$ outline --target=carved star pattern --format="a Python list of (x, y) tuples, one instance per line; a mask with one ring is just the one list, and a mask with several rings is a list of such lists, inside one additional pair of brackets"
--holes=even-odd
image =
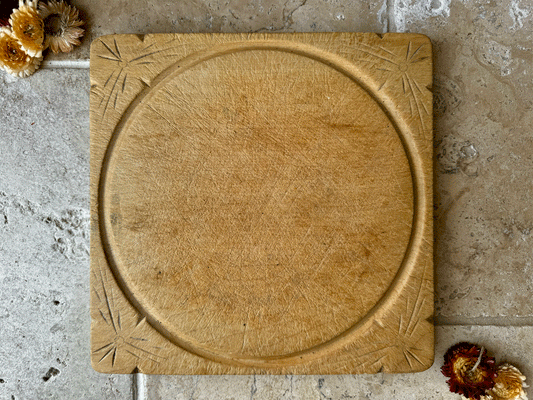
[(390, 85), (400, 87), (404, 95), (408, 96), (411, 116), (417, 117), (423, 131), (427, 130), (424, 120), (430, 113), (422, 97), (425, 95), (424, 91), (429, 91), (429, 89), (419, 82), (418, 78), (412, 73), (412, 67), (421, 62), (429, 58), (423, 50), (426, 44), (422, 44), (417, 47), (409, 41), (408, 45), (395, 52), (382, 46), (371, 46), (364, 43), (360, 43), (360, 51), (365, 54), (365, 59), (359, 59), (360, 62), (372, 64), (375, 69), (388, 72), (385, 79), (378, 88), (379, 91), (384, 87)]
[(98, 364), (107, 360), (111, 360), (111, 365), (114, 367), (119, 356), (133, 356), (136, 360), (147, 359), (157, 363), (166, 358), (159, 355), (162, 348), (151, 345), (148, 339), (144, 338), (142, 332), (148, 325), (145, 318), (124, 318), (121, 312), (121, 306), (117, 306), (117, 296), (112, 287), (108, 287), (109, 280), (105, 271), (101, 269), (97, 272), (93, 272), (95, 282), (100, 282), (100, 289), (92, 288), (96, 297), (98, 310), (102, 319), (108, 327), (106, 334), (106, 344), (94, 350), (93, 353), (99, 357)]
[(102, 87), (94, 84), (91, 88), (93, 93), (101, 97), (98, 107), (102, 110), (102, 117), (103, 119), (110, 108), (116, 109), (117, 105), (127, 88), (129, 82), (133, 79), (141, 81), (145, 86), (149, 86), (149, 82), (145, 78), (143, 73), (136, 72), (132, 72), (132, 67), (144, 66), (148, 66), (156, 62), (152, 57), (157, 54), (166, 57), (172, 57), (174, 54), (159, 54), (172, 50), (172, 46), (159, 49), (154, 48), (155, 43), (145, 46), (137, 53), (129, 57), (124, 57), (115, 38), (111, 44), (101, 39), (100, 41), (107, 51), (106, 54), (98, 54), (97, 57), (103, 59), (116, 63), (114, 67)]
[[(417, 284), (410, 289), (417, 292), (415, 303), (412, 302), (412, 296), (406, 299), (404, 307), (399, 307), (399, 312), (392, 311), (386, 318), (386, 325), (379, 320), (374, 320), (374, 327), (367, 333), (372, 339), (370, 348), (366, 348), (363, 352), (355, 354), (356, 359), (364, 361), (360, 365), (366, 365), (371, 368), (375, 367), (376, 372), (383, 372), (383, 365), (397, 365), (401, 360), (401, 355), (411, 370), (419, 366), (425, 366), (424, 360), (428, 358), (427, 350), (424, 345), (418, 346), (422, 335), (427, 331), (423, 329), (419, 330), (421, 324), (426, 323), (432, 324), (430, 317), (426, 317), (428, 307), (432, 308), (432, 302), (430, 291), (424, 284), (428, 282), (426, 275), (428, 269), (426, 267), (421, 276), (416, 278)], [(395, 337), (394, 342), (389, 339), (379, 340), (383, 338)]]

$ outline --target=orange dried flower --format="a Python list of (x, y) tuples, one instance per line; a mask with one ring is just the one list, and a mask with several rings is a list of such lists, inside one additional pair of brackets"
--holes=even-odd
[(19, 8), (14, 10), (9, 21), (12, 27), (13, 33), (20, 43), (22, 49), (31, 57), (40, 57), (44, 48), (44, 25), (42, 19), (37, 11), (37, 0), (28, 0), (25, 4), (24, 0), (20, 0), (19, 4)]
[(54, 53), (65, 52), (70, 52), (74, 46), (81, 44), (79, 38), (83, 36), (84, 31), (80, 26), (84, 24), (79, 18), (79, 13), (77, 9), (68, 5), (63, 1), (50, 0), (48, 3), (40, 3), (39, 12), (44, 22), (46, 35), (45, 44), (45, 48), (50, 48)]
[(491, 396), (493, 400), (527, 400), (527, 395), (522, 388), (526, 387), (525, 382), (526, 377), (515, 367), (508, 363), (501, 363), (496, 370), (496, 376), (494, 379), (494, 387), (486, 392)]
[(470, 399), (480, 400), (487, 390), (491, 389), (494, 385), (495, 371), (495, 361), (493, 357), (489, 357), (485, 351), (480, 347), (474, 344), (466, 342), (461, 342), (451, 347), (444, 355), (444, 364), (441, 369), (443, 375), (449, 378), (447, 382), (452, 392), (458, 393)]
[(19, 77), (26, 77), (34, 73), (37, 69), (42, 61), (42, 57), (31, 57), (23, 50), (18, 40), (10, 29), (6, 27), (2, 27), (0, 30), (0, 68), (13, 75)]

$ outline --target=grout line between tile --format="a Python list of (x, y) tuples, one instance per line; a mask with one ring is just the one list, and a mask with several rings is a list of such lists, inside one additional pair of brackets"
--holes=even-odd
[(90, 65), (90, 60), (48, 60), (50, 61), (45, 61), (41, 64), (41, 68), (52, 69), (58, 68), (71, 69), (89, 69)]
[(503, 316), (497, 317), (471, 317), (453, 316), (449, 317), (441, 316), (437, 316), (435, 319), (435, 326), (442, 326), (452, 325), (463, 326), (498, 326), (502, 327), (525, 326), (533, 326), (533, 317), (530, 316), (526, 317), (512, 317), (514, 316), (507, 317)]
[(133, 400), (147, 400), (145, 375), (141, 373), (134, 373), (133, 376)]
[(387, 31), (390, 32), (396, 32), (396, 28), (394, 16), (394, 0), (386, 0), (387, 12)]

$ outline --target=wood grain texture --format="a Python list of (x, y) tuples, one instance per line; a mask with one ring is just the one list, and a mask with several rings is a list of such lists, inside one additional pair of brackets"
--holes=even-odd
[(432, 170), (432, 77), (431, 44), (425, 36), (412, 34), (303, 33), (299, 34), (227, 34), (119, 35), (100, 37), (91, 46), (91, 316), (92, 360), (95, 370), (112, 373), (213, 374), (325, 374), (421, 371), (433, 363)]

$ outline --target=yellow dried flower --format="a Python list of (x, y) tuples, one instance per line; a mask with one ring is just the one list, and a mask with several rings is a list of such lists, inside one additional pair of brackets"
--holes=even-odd
[(40, 3), (39, 12), (44, 22), (46, 36), (45, 43), (45, 48), (50, 48), (54, 53), (65, 52), (70, 52), (74, 46), (81, 44), (79, 39), (83, 36), (84, 30), (79, 26), (83, 25), (83, 21), (79, 20), (79, 13), (77, 9), (68, 5), (63, 1), (50, 0), (48, 3)]
[(42, 60), (42, 56), (38, 57), (32, 57), (23, 50), (19, 42), (12, 31), (6, 27), (2, 27), (0, 30), (0, 68), (13, 75), (19, 77), (26, 77), (32, 75), (38, 68)]
[(37, 0), (30, 0), (26, 2), (20, 0), (19, 4), (19, 8), (14, 10), (9, 21), (12, 27), (12, 31), (20, 43), (22, 49), (31, 57), (40, 57), (44, 48), (44, 25), (42, 19), (37, 11)]
[(494, 379), (495, 384), (493, 388), (486, 393), (496, 400), (527, 400), (527, 395), (522, 388), (526, 387), (525, 382), (526, 377), (515, 367), (508, 363), (501, 363), (496, 370), (496, 376)]

